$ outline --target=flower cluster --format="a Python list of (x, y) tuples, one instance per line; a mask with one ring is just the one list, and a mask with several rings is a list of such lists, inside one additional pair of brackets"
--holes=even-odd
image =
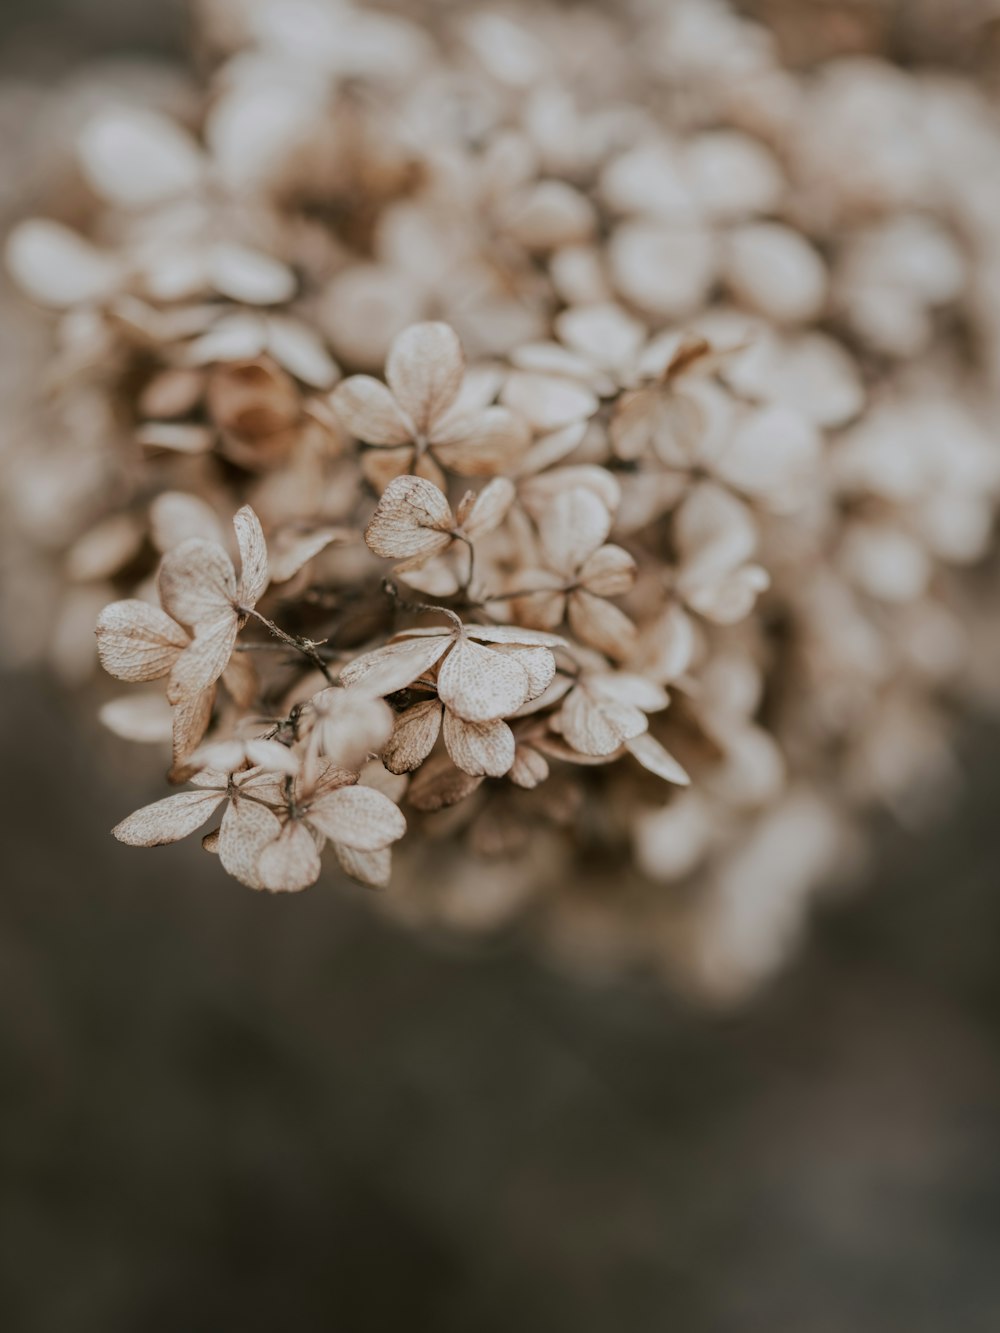
[(56, 610), (45, 630), (59, 666), (81, 675), (97, 605), (97, 654), (112, 677), (164, 685), (107, 700), (101, 716), (116, 735), (171, 747), (170, 780), (194, 786), (134, 813), (114, 833), (143, 847), (183, 838), (223, 811), (203, 845), (254, 889), (299, 890), (318, 879), (323, 847), (398, 914), (482, 929), (529, 912), (555, 948), (580, 956), (653, 963), (721, 994), (741, 990), (779, 960), (813, 889), (853, 847), (857, 811), (876, 800), (906, 814), (950, 773), (945, 699), (970, 686), (976, 583), (958, 572), (989, 555), (1000, 492), (1000, 209), (1000, 124), (974, 87), (869, 59), (840, 60), (799, 75), (783, 67), (770, 34), (717, 0), (427, 8), (417, 18), (338, 0), (203, 0), (201, 37), (215, 70), (203, 97), (167, 87), (140, 104), (133, 84), (88, 97), (69, 181), (60, 156), (49, 218), (22, 219), (7, 238), (7, 266), (21, 289), (58, 320), (44, 406), (3, 445), (12, 531), (35, 546), (34, 602)]

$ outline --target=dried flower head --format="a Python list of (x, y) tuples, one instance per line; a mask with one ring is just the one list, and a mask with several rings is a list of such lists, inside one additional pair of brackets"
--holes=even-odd
[(719, 994), (738, 993), (776, 965), (811, 896), (873, 800), (905, 813), (949, 767), (943, 701), (969, 690), (988, 581), (960, 577), (990, 552), (1000, 496), (1000, 228), (995, 199), (1000, 140), (991, 104), (973, 87), (872, 58), (787, 70), (768, 31), (719, 2), (417, 6), (407, 14), (326, 0), (200, 3), (212, 63), (202, 97), (120, 93), (60, 118), (80, 128), (41, 173), (55, 218), (20, 218), (6, 239), (8, 270), (54, 326), (49, 348), (19, 308), (4, 456), (3, 594), (31, 652), (78, 681), (96, 656), (110, 675), (144, 689), (105, 701), (100, 716), (115, 735), (170, 749), (170, 780), (195, 785), (131, 815), (114, 832), (143, 847), (177, 840), (223, 812), (203, 844), (244, 884), (279, 893), (314, 884), (327, 844), (339, 865), (404, 915), (481, 929), (526, 911), (555, 947), (650, 964)]

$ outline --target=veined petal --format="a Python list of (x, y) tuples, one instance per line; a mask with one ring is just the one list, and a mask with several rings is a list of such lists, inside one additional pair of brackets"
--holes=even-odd
[(442, 706), (436, 698), (412, 706), (397, 717), (392, 735), (383, 752), (382, 760), (389, 773), (398, 774), (412, 772), (421, 765), (435, 745), (441, 728)]
[(247, 504), (239, 510), (233, 519), (241, 561), (241, 569), (238, 588), (238, 597), (241, 606), (253, 609), (267, 587), (269, 581), (267, 549), (260, 521), (253, 509)]
[(168, 614), (183, 625), (196, 630), (200, 626), (217, 622), (225, 614), (234, 615), (232, 608), (236, 598), (237, 582), (232, 562), (222, 547), (213, 542), (193, 538), (183, 542), (164, 556), (159, 575), (160, 600)]
[(518, 466), (530, 443), (530, 430), (524, 421), (503, 407), (489, 407), (479, 412), (450, 420), (446, 429), (436, 430), (432, 437), (434, 455), (441, 465), (463, 477), (492, 476), (501, 471), (510, 472)]
[(218, 841), (218, 850), (221, 862), (228, 873), (250, 888), (261, 889), (265, 887), (259, 873), (259, 860), (267, 846), (280, 836), (282, 825), (273, 811), (255, 801), (238, 796), (228, 804), (221, 822)]
[(204, 626), (177, 660), (171, 673), (166, 695), (172, 704), (206, 690), (217, 681), (230, 661), (238, 629), (236, 616), (231, 612), (212, 624)]
[(334, 851), (342, 868), (348, 875), (366, 885), (376, 888), (384, 888), (388, 886), (391, 874), (391, 848), (385, 848), (369, 851), (362, 851), (339, 844), (334, 844)]
[(452, 540), (451, 533), (455, 526), (455, 519), (445, 495), (433, 484), (418, 477), (402, 476), (391, 481), (385, 489), (365, 532), (365, 541), (374, 553), (383, 557), (402, 558), (433, 554), (446, 548)]
[(257, 875), (263, 888), (271, 892), (298, 892), (314, 884), (319, 877), (321, 869), (320, 857), (315, 840), (303, 823), (297, 820), (288, 820), (276, 839), (264, 846), (257, 863)]
[(126, 600), (110, 604), (100, 613), (96, 628), (98, 653), (104, 670), (116, 678), (133, 682), (154, 680), (168, 674), (189, 640), (188, 634), (163, 610), (138, 600)]
[(443, 733), (445, 746), (454, 763), (465, 772), (473, 776), (501, 777), (511, 769), (515, 757), (515, 743), (513, 734), (508, 726), (501, 720), (485, 723), (470, 723), (446, 709), (444, 718)]
[(127, 845), (149, 847), (172, 843), (180, 840), (202, 826), (225, 799), (224, 793), (216, 791), (187, 791), (163, 799), (136, 811), (112, 830), (114, 838)]
[(341, 788), (314, 801), (309, 809), (309, 821), (322, 833), (336, 844), (362, 851), (373, 851), (385, 848), (402, 837), (406, 830), (406, 821), (398, 807), (385, 794), (368, 787), (352, 786)]
[(411, 326), (396, 337), (390, 350), (386, 366), (386, 379), (398, 403), (409, 416), (421, 434), (429, 434), (433, 425), (451, 406), (460, 391), (465, 370), (465, 362), (460, 341), (451, 326), (438, 322), (429, 322)]
[(445, 630), (439, 635), (401, 640), (384, 646), (360, 657), (341, 670), (340, 682), (347, 687), (364, 683), (367, 693), (380, 697), (385, 697), (411, 684), (437, 663), (454, 641), (454, 634)]
[(373, 445), (386, 446), (398, 446), (412, 442), (415, 426), (404, 414), (392, 393), (381, 381), (366, 375), (355, 375), (341, 382), (333, 392), (330, 401), (345, 428), (358, 439)]
[(530, 690), (529, 676), (523, 665), (513, 657), (484, 647), (463, 636), (457, 641), (441, 667), (438, 678), (438, 694), (446, 706), (465, 720), (473, 722), (488, 722), (515, 712), (527, 700)]

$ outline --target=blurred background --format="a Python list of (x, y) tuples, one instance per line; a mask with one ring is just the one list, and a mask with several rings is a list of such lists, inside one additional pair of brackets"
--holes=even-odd
[[(652, 987), (557, 973), (512, 939), (473, 950), (400, 932), (367, 909), (362, 894), (328, 882), (292, 901), (247, 893), (190, 845), (141, 856), (115, 844), (106, 831), (126, 812), (162, 793), (158, 780), (132, 790), (94, 768), (94, 733), (72, 698), (35, 672), (7, 676), (0, 691), (4, 883), (0, 898), (0, 1327), (11, 1333), (383, 1330), (639, 1333), (673, 1326), (683, 1333), (930, 1333), (1000, 1329), (1000, 852), (996, 783), (1000, 730), (968, 722), (961, 746), (966, 794), (934, 831), (916, 836), (885, 825), (863, 892), (818, 910), (798, 957), (763, 995), (734, 1013), (701, 1012)], [(0, 75), (42, 85), (92, 58), (146, 51), (179, 58), (185, 29), (182, 7), (163, 0), (5, 0), (0, 13)], [(890, 42), (902, 59), (942, 58), (990, 76), (989, 43), (963, 44), (962, 3), (756, 1), (745, 6), (777, 23), (796, 60)], [(7, 127), (29, 141), (30, 122)]]

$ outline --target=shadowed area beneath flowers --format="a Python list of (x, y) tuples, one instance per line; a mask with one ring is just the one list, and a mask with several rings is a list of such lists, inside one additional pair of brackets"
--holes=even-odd
[[(5, 891), (0, 897), (0, 1293), (11, 1331), (314, 1328), (513, 1329), (645, 1330), (671, 1319), (691, 1333), (757, 1327), (815, 1330), (994, 1330), (1000, 1311), (994, 1240), (1000, 1220), (998, 1017), (995, 797), (987, 780), (974, 785), (952, 823), (924, 841), (887, 831), (868, 897), (821, 914), (803, 958), (759, 1001), (728, 1017), (697, 1014), (662, 994), (627, 984), (584, 985), (548, 970), (512, 945), (474, 956), (396, 932), (330, 878), (300, 898), (259, 897), (231, 882), (192, 846), (144, 854), (114, 845), (106, 831), (125, 808), (159, 793), (153, 782), (128, 792), (93, 774), (91, 744), (56, 691), (17, 677), (4, 688)], [(967, 750), (974, 774), (996, 755), (996, 736), (978, 736)]]

